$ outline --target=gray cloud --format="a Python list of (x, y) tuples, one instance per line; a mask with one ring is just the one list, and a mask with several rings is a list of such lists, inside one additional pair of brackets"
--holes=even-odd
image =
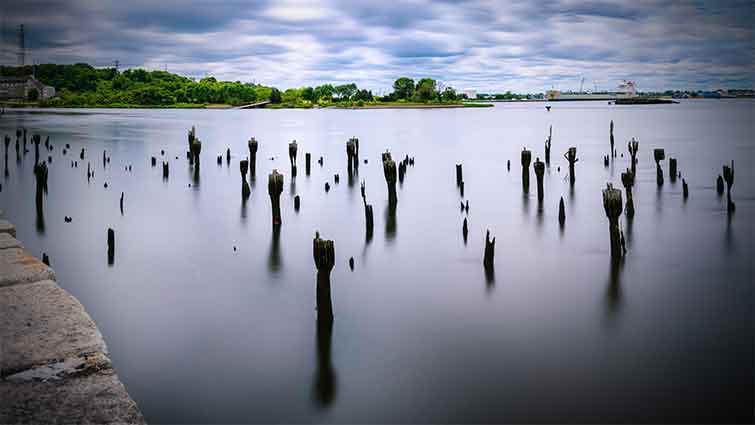
[(16, 25), (24, 23), (32, 61), (64, 63), (85, 62), (104, 67), (116, 60), (130, 67), (161, 68), (198, 78), (209, 73), (223, 79), (253, 81), (285, 87), (352, 81), (369, 89), (387, 91), (397, 76), (431, 76), (459, 89), (472, 88), (484, 91), (505, 90), (535, 92), (549, 88), (576, 89), (581, 78), (604, 89), (613, 89), (622, 78), (636, 78), (641, 89), (682, 88), (715, 88), (725, 86), (752, 86), (755, 79), (755, 14), (751, 1), (598, 0), (583, 2), (572, 0), (533, 2), (486, 0), (448, 1), (412, 0), (395, 1), (359, 0), (194, 1), (103, 1), (5, 0), (3, 6), (0, 62), (12, 65), (16, 59), (14, 41)]

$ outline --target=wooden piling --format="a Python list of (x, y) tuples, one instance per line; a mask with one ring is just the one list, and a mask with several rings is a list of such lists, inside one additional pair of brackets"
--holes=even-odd
[(531, 161), (531, 153), (528, 149), (524, 149), (521, 153), (522, 177), (523, 192), (528, 193), (529, 189), (529, 168)]
[(299, 211), (300, 207), (300, 196), (298, 195), (297, 194), (294, 198), (294, 209), (297, 213)]
[(335, 250), (333, 241), (321, 239), (318, 231), (313, 241), (313, 255), (315, 264), (317, 271), (317, 317), (318, 323), (332, 323), (334, 317), (333, 312), (331, 296), (330, 275), (335, 263)]
[(614, 147), (614, 133), (613, 135), (614, 125), (613, 120), (611, 120), (610, 123), (610, 131), (609, 129), (610, 137), (611, 156), (615, 158), (616, 154)]
[(686, 180), (683, 178), (682, 177), (682, 181), (683, 197), (685, 201), (688, 197), (689, 196), (688, 187)]
[(634, 174), (632, 173), (631, 169), (627, 169), (626, 172), (621, 173), (621, 180), (626, 192), (627, 199), (626, 200), (625, 212), (628, 219), (631, 219), (634, 215), (635, 212), (634, 207), (632, 192), (632, 187), (634, 186), (635, 178)]
[(628, 149), (631, 159), (631, 164), (630, 168), (633, 175), (636, 175), (636, 165), (637, 161), (636, 157), (638, 150), (639, 142), (633, 138), (628, 143)]
[(389, 198), (389, 205), (395, 206), (397, 203), (396, 187), (397, 175), (397, 169), (396, 164), (392, 158), (390, 153), (386, 151), (386, 152), (382, 154), (383, 165), (384, 175), (386, 182), (388, 190)]
[(169, 166), (168, 162), (162, 162), (162, 173), (163, 179), (168, 179), (169, 177)]
[(735, 205), (732, 200), (731, 193), (731, 189), (733, 185), (734, 181), (734, 170), (733, 159), (730, 166), (724, 165), (723, 168), (723, 178), (726, 183), (727, 191), (727, 212), (735, 212)]
[(548, 167), (550, 164), (550, 154), (551, 150), (552, 134), (552, 124), (549, 128), (549, 135), (545, 143), (545, 162)]
[(665, 158), (665, 150), (661, 148), (657, 148), (653, 150), (654, 155), (654, 159), (656, 163), (657, 181), (657, 186), (662, 186), (664, 182), (664, 179), (662, 170), (661, 163)]
[(107, 253), (108, 257), (108, 265), (112, 265), (114, 261), (115, 247), (115, 233), (112, 228), (108, 228), (107, 233), (107, 241), (108, 249)]
[(677, 177), (677, 159), (675, 158), (669, 157), (669, 172), (670, 180), (673, 184), (676, 181)]
[(292, 170), (296, 167), (296, 162), (297, 152), (298, 148), (296, 140), (293, 140), (293, 141), (289, 143), (288, 150), (289, 157)]
[(603, 192), (603, 203), (606, 214), (609, 220), (610, 248), (611, 258), (616, 260), (622, 257), (623, 253), (621, 239), (621, 234), (619, 226), (619, 218), (624, 207), (623, 205), (621, 191), (618, 189), (614, 189), (609, 182)]
[(495, 236), (491, 241), (490, 236), (490, 231), (487, 229), (486, 236), (484, 254), (483, 264), (486, 269), (493, 269), (494, 262)]
[(242, 180), (242, 200), (248, 199), (251, 191), (246, 179), (246, 175), (249, 168), (249, 161), (245, 159), (239, 162), (239, 168)]
[(468, 239), (468, 222), (466, 216), (463, 221), (462, 230), (463, 239), (465, 244), (467, 243)]
[(538, 201), (542, 202), (544, 195), (543, 180), (545, 168), (545, 164), (537, 157), (534, 166), (534, 171), (536, 176), (537, 184), (537, 191)]
[(283, 175), (278, 173), (277, 169), (274, 169), (270, 175), (269, 173), (268, 184), (268, 190), (271, 201), (272, 209), (272, 222), (273, 226), (280, 226), (282, 222), (281, 220), (280, 201), (280, 196), (283, 190), (283, 184), (284, 182)]
[(576, 155), (577, 151), (576, 147), (570, 147), (564, 156), (567, 161), (569, 165), (569, 173), (570, 185), (573, 186), (575, 182), (575, 170), (574, 166), (578, 159)]
[(560, 226), (563, 227), (565, 223), (566, 218), (565, 213), (564, 201), (563, 197), (561, 197), (559, 203), (559, 208), (558, 217)]
[(120, 203), (119, 201), (121, 215), (125, 214), (124, 213), (124, 192), (122, 192), (120, 198)]
[(463, 175), (462, 164), (460, 163), (455, 164), (456, 170), (456, 182), (457, 186), (459, 186), (463, 180)]
[(305, 152), (305, 172), (306, 176), (309, 176), (310, 175), (311, 165), (311, 153), (307, 152), (306, 154)]
[(719, 174), (716, 180), (716, 186), (717, 192), (719, 196), (723, 194), (724, 190), (724, 182), (723, 178), (721, 174)]
[(254, 137), (253, 137), (248, 140), (249, 158), (249, 164), (250, 180), (254, 180), (256, 173), (256, 155), (258, 148), (258, 143)]

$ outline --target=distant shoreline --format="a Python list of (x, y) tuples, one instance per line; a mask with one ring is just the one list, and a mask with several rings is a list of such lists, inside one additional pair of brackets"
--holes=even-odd
[[(2, 105), (6, 112), (10, 110), (38, 109), (42, 110), (47, 109), (101, 109), (105, 110), (112, 109), (163, 109), (167, 110), (178, 109), (238, 110), (235, 106), (224, 104), (191, 104), (169, 105), (103, 105), (81, 106), (42, 106), (37, 104), (27, 103), (11, 103)], [(280, 106), (257, 108), (249, 108), (253, 109), (281, 110), (302, 109), (334, 109), (350, 110), (399, 109), (440, 109), (493, 107), (495, 105), (488, 103), (459, 103), (447, 104), (439, 103), (435, 104), (409, 103), (386, 103), (384, 104), (368, 104), (361, 106), (334, 106), (303, 108)]]

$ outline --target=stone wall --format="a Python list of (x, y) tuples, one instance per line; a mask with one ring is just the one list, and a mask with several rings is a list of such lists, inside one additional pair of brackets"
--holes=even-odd
[(144, 418), (120, 381), (111, 364), (105, 342), (97, 327), (78, 300), (56, 284), (55, 271), (27, 252), (16, 238), (15, 226), (0, 218), (0, 424), (27, 423), (145, 423)]

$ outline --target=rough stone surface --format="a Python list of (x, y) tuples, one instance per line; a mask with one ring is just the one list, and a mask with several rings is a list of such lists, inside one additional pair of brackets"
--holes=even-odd
[(6, 220), (0, 219), (0, 233), (7, 233), (14, 237), (16, 237), (16, 231), (15, 226)]
[(20, 242), (8, 233), (0, 233), (0, 249), (15, 248), (23, 248)]
[(56, 423), (77, 424), (126, 423), (141, 424), (146, 423), (136, 405), (130, 398), (112, 368), (88, 374), (84, 373), (62, 380), (15, 382), (0, 382), (0, 424), (23, 423), (35, 424)]
[(24, 283), (30, 283), (45, 280), (55, 280), (55, 274), (52, 269), (24, 250), (19, 248), (0, 249), (0, 287)]
[(0, 349), (0, 369), (3, 376), (35, 366), (82, 356), (86, 354), (97, 353), (107, 354), (107, 349), (103, 339), (95, 324), (78, 301), (53, 281), (48, 280), (40, 282), (0, 288), (0, 340), (4, 341)]

